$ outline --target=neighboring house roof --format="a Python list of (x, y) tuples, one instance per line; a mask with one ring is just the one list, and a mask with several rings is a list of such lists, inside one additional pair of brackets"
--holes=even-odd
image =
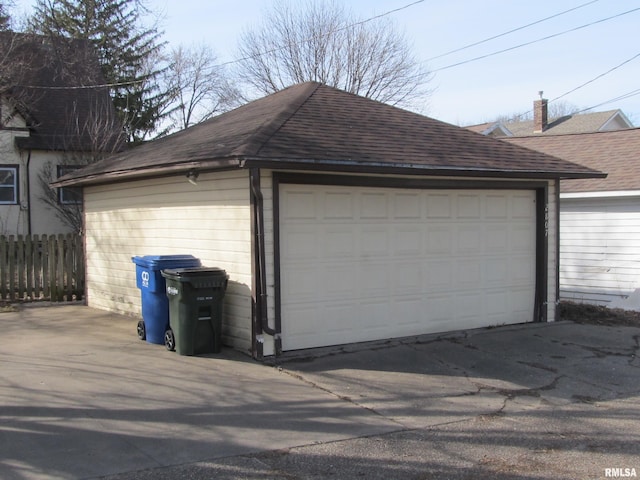
[[(121, 129), (107, 87), (86, 87), (105, 84), (95, 52), (89, 42), (85, 41), (0, 31), (0, 49), (3, 55), (0, 61), (0, 77), (2, 81), (0, 92), (9, 98), (17, 113), (26, 120), (30, 131), (30, 136), (17, 139), (18, 148), (45, 150), (68, 150), (87, 151), (96, 149), (96, 126), (102, 137), (99, 141), (101, 145), (109, 144), (108, 149), (113, 149), (112, 141), (117, 141)], [(109, 132), (110, 142), (104, 142), (105, 131)]]
[(534, 121), (504, 122), (503, 124), (506, 129), (511, 132), (513, 136), (546, 135), (563, 135), (570, 134), (587, 133), (626, 128), (633, 128), (632, 124), (620, 110), (612, 110), (603, 112), (584, 113), (564, 116), (550, 120), (545, 128), (542, 132), (534, 133)]
[(581, 134), (531, 137), (507, 137), (500, 139), (506, 143), (524, 147), (545, 153), (598, 170), (608, 173), (607, 178), (580, 179), (561, 183), (561, 193), (590, 192), (604, 192), (640, 190), (640, 128), (621, 130)]
[(525, 178), (578, 178), (602, 175), (600, 172), (531, 150), (525, 149), (445, 123), (366, 98), (313, 82), (308, 82), (290, 87), (177, 133), (151, 142), (93, 164), (64, 177), (53, 185), (60, 186), (95, 184), (181, 172), (191, 169), (245, 168), (252, 167), (305, 169), (377, 173), (412, 173), (441, 175)]
[(465, 128), (476, 133), (488, 136), (511, 136), (514, 134), (506, 128), (501, 122), (489, 122), (481, 124), (466, 127)]

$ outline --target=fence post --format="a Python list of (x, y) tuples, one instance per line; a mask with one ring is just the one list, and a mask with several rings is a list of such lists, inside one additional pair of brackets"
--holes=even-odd
[(9, 255), (8, 259), (9, 267), (9, 300), (13, 301), (15, 298), (15, 291), (16, 283), (15, 278), (16, 274), (15, 255), (16, 257), (15, 246), (15, 240), (13, 235), (9, 235), (9, 246), (8, 251)]
[(32, 236), (28, 234), (25, 238), (24, 252), (25, 264), (25, 279), (26, 281), (25, 296), (27, 300), (33, 300), (34, 298), (33, 268), (33, 249)]

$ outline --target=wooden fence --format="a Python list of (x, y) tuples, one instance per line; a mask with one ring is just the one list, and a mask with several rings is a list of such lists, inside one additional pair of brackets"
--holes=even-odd
[(47, 300), (57, 302), (79, 300), (83, 298), (85, 281), (83, 237), (75, 234), (66, 235), (0, 236), (0, 300), (9, 301), (24, 301)]

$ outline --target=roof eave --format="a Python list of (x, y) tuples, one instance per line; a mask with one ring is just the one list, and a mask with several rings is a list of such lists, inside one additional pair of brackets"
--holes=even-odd
[(114, 171), (77, 177), (72, 173), (51, 183), (51, 187), (78, 187), (169, 176), (196, 170), (200, 172), (245, 168), (267, 168), (275, 170), (303, 170), (308, 171), (356, 173), (447, 176), (461, 176), (483, 178), (564, 179), (606, 178), (607, 174), (599, 171), (577, 171), (513, 170), (414, 164), (394, 164), (372, 161), (362, 161), (295, 159), (252, 157), (252, 158), (234, 157), (230, 158), (201, 161), (197, 161), (139, 169)]
[(187, 173), (192, 170), (205, 171), (224, 170), (242, 168), (242, 161), (237, 158), (228, 158), (226, 159), (217, 159), (214, 161), (197, 161), (180, 163), (173, 165), (166, 165), (154, 167), (113, 171), (95, 174), (89, 174), (81, 176), (74, 176), (73, 172), (49, 184), (53, 187), (78, 187), (116, 183), (122, 181), (130, 181), (171, 176), (183, 173)]
[(573, 179), (596, 178), (605, 178), (608, 174), (598, 171), (572, 171), (518, 170), (492, 169), (468, 167), (436, 166), (420, 164), (391, 164), (372, 161), (368, 162), (359, 161), (329, 160), (280, 159), (274, 158), (269, 159), (261, 158), (247, 158), (244, 162), (244, 167), (267, 168), (278, 170), (314, 170), (326, 172), (327, 170), (350, 173), (398, 174), (419, 175), (448, 176), (492, 177), (499, 178)]

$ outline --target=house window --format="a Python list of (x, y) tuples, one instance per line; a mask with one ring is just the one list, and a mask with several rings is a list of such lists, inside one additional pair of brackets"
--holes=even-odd
[(0, 204), (18, 204), (18, 166), (2, 166), (0, 169)]
[[(81, 188), (67, 187), (62, 187), (58, 189), (58, 197), (59, 203), (64, 205), (79, 204), (82, 202), (82, 192)], [(58, 165), (57, 170), (58, 178), (63, 176), (81, 167), (79, 166), (66, 166)]]

